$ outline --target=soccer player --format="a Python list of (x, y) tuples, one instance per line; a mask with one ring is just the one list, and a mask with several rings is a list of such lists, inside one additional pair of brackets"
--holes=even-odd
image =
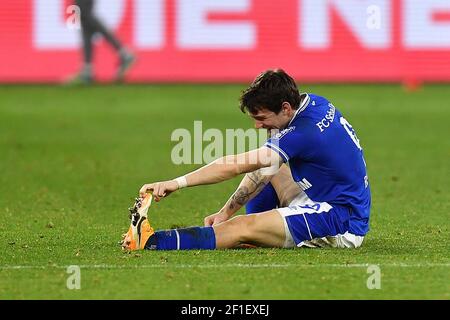
[[(256, 128), (279, 129), (279, 133), (272, 135), (262, 147), (245, 153), (223, 157), (190, 173), (172, 180), (145, 184), (139, 191), (145, 202), (140, 211), (145, 217), (151, 193), (156, 201), (182, 188), (222, 182), (241, 174), (246, 174), (237, 189), (220, 210), (204, 219), (204, 227), (195, 227), (154, 232), (145, 218), (137, 216), (122, 242), (123, 249), (143, 249), (169, 250), (178, 249), (213, 249), (232, 248), (247, 244), (264, 247), (319, 247), (328, 246), (344, 248), (355, 248), (360, 247), (368, 230), (371, 200), (368, 178), (362, 148), (353, 128), (333, 104), (324, 97), (306, 93), (300, 94), (294, 80), (282, 70), (267, 70), (259, 75), (241, 97), (241, 110), (248, 113), (254, 120)], [(252, 214), (232, 216), (245, 204)]]
[(80, 9), (80, 15), (83, 45), (83, 65), (80, 71), (76, 76), (69, 80), (69, 83), (78, 83), (89, 84), (94, 81), (93, 68), (92, 64), (93, 56), (93, 38), (96, 33), (101, 34), (110, 45), (115, 49), (119, 56), (119, 65), (116, 74), (116, 81), (122, 81), (125, 74), (135, 60), (135, 56), (127, 49), (122, 44), (119, 40), (98, 18), (94, 13), (94, 0), (76, 0), (75, 3)]

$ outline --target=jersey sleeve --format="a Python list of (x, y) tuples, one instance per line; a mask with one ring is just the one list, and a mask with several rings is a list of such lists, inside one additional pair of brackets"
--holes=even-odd
[(264, 146), (270, 148), (278, 153), (284, 162), (289, 162), (290, 159), (295, 158), (300, 158), (305, 159), (309, 158), (314, 150), (314, 142), (309, 136), (311, 135), (301, 133), (295, 130), (295, 127), (289, 127), (268, 139)]

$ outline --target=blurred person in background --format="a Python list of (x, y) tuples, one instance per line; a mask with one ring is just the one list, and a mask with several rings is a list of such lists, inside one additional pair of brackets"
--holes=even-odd
[(124, 76), (136, 59), (133, 53), (129, 49), (125, 48), (121, 42), (94, 13), (95, 0), (76, 0), (75, 3), (80, 9), (80, 14), (83, 51), (83, 64), (81, 69), (78, 74), (67, 81), (72, 84), (91, 84), (94, 80), (94, 75), (92, 62), (93, 60), (93, 45), (94, 35), (97, 33), (101, 34), (105, 39), (116, 51), (119, 57), (119, 63), (116, 72), (115, 80), (119, 82), (123, 81)]

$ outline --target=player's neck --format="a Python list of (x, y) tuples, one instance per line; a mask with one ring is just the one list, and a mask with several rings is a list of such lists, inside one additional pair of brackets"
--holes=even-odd
[(291, 117), (287, 123), (285, 127), (286, 128), (290, 126), (296, 117), (299, 112), (300, 108), (293, 110), (292, 116)]

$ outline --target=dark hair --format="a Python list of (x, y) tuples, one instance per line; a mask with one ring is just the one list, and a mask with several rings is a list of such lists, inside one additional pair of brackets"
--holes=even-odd
[(300, 95), (295, 81), (282, 69), (277, 69), (273, 70), (267, 70), (260, 74), (247, 89), (243, 91), (240, 100), (240, 108), (242, 112), (248, 111), (253, 114), (255, 114), (260, 110), (267, 109), (277, 114), (281, 111), (283, 101), (284, 102), (289, 102), (293, 109), (298, 109), (300, 102)]

